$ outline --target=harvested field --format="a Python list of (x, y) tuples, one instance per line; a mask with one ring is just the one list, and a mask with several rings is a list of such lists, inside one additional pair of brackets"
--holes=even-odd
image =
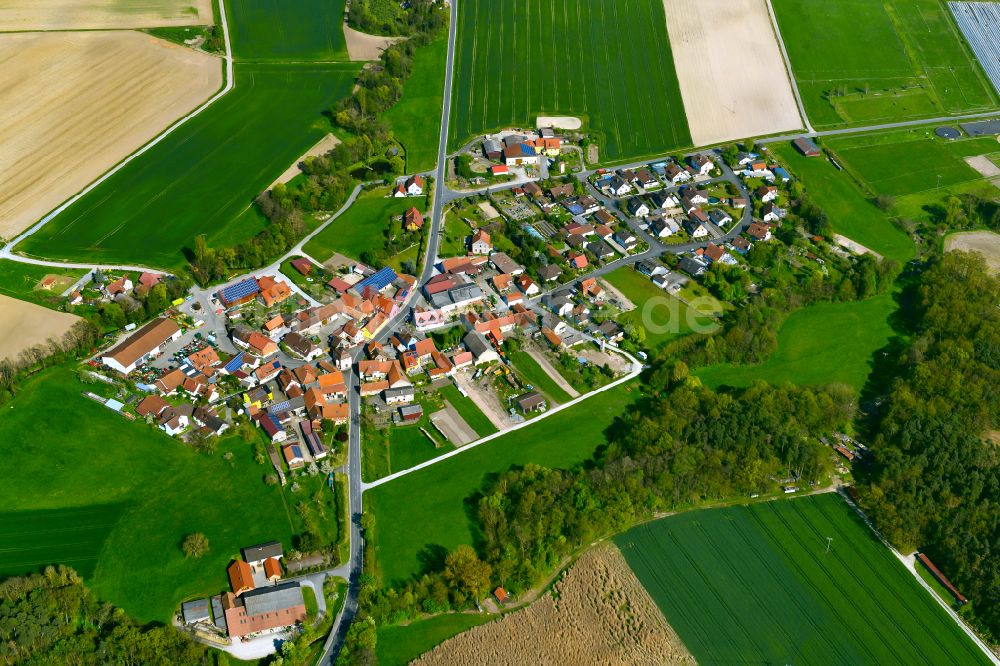
[(995, 274), (1000, 274), (1000, 235), (990, 231), (978, 231), (951, 234), (945, 240), (945, 251), (956, 250), (976, 252), (982, 255), (986, 260), (988, 268)]
[(568, 130), (579, 130), (582, 126), (582, 122), (579, 117), (571, 116), (538, 116), (536, 120), (536, 126), (540, 128), (545, 127), (549, 127)]
[(59, 312), (31, 303), (0, 295), (0, 359), (17, 359), (22, 351), (38, 344), (43, 344), (50, 339), (61, 339), (79, 319), (75, 315)]
[(1000, 176), (1000, 168), (995, 164), (986, 156), (972, 156), (963, 158), (965, 162), (983, 176), (990, 177)]
[(681, 92), (693, 144), (702, 145), (799, 128), (802, 124), (783, 60), (774, 35), (765, 0), (728, 0), (724, 2), (691, 2), (687, 0), (664, 0), (668, 32), (674, 54)]
[(433, 424), (456, 446), (461, 446), (478, 439), (476, 432), (469, 426), (453, 406), (445, 400), (445, 408), (431, 414), (430, 418)]
[(0, 180), (5, 184), (0, 199), (0, 236), (10, 237), (26, 228), (213, 94), (222, 85), (222, 67), (216, 58), (137, 32), (76, 32), (68, 33), (21, 33), (0, 35)]
[(270, 189), (280, 183), (287, 183), (302, 172), (301, 165), (308, 157), (314, 157), (326, 154), (342, 142), (340, 139), (332, 134), (328, 134), (318, 142), (298, 159), (267, 188)]
[(367, 34), (354, 29), (345, 24), (343, 28), (348, 53), (350, 61), (370, 61), (377, 60), (382, 52), (391, 45), (403, 39), (402, 37), (390, 37)]
[(485, 663), (516, 666), (526, 663), (547, 664), (567, 663), (604, 665), (623, 664), (695, 664), (694, 660), (630, 569), (620, 553), (610, 546), (601, 546), (584, 554), (555, 587), (556, 598), (551, 592), (527, 608), (505, 616), (500, 620), (475, 628), (447, 641), (414, 662), (422, 666)]
[(882, 255), (859, 243), (847, 237), (840, 234), (834, 234), (833, 237), (834, 241), (840, 246), (855, 254), (863, 255), (864, 254), (871, 254), (877, 258), (882, 259)]
[(213, 24), (212, 0), (122, 0), (5, 0), (0, 5), (0, 32), (39, 30), (119, 29), (201, 25)]

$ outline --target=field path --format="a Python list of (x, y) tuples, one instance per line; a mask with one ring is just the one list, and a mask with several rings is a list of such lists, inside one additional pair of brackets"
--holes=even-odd
[(552, 366), (547, 357), (538, 349), (533, 345), (529, 345), (526, 351), (550, 377), (561, 388), (572, 398), (578, 397), (581, 394), (574, 388), (568, 382), (558, 370)]

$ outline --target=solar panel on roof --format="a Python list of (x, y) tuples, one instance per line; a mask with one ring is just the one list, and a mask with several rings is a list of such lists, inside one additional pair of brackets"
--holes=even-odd
[(250, 278), (229, 286), (223, 289), (222, 294), (223, 299), (227, 301), (233, 301), (259, 292), (259, 287), (256, 280)]
[(226, 371), (231, 373), (234, 372), (242, 367), (244, 360), (244, 353), (240, 352), (231, 359), (223, 366)]
[(289, 410), (290, 406), (290, 401), (286, 400), (281, 402), (276, 403), (268, 407), (268, 413), (275, 414)]
[(397, 276), (395, 272), (390, 268), (386, 267), (373, 274), (356, 285), (356, 289), (360, 292), (369, 286), (380, 291), (393, 282)]

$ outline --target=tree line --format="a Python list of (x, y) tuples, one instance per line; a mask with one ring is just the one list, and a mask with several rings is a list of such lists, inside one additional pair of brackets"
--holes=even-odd
[(74, 570), (63, 566), (45, 568), (44, 573), (6, 579), (0, 583), (0, 657), (7, 666), (38, 664), (71, 664), (75, 666), (118, 664), (129, 666), (148, 665), (172, 666), (176, 664), (211, 665), (228, 662), (223, 654), (195, 643), (172, 627), (160, 625), (140, 626), (120, 609), (95, 599)]
[(1000, 639), (1000, 451), (994, 439), (1000, 426), (1000, 278), (988, 275), (983, 259), (977, 254), (949, 253), (933, 258), (921, 277), (917, 307), (918, 325), (911, 344), (897, 360), (901, 373), (871, 426), (873, 461), (870, 467), (861, 469), (863, 481), (857, 488), (860, 504), (886, 537), (905, 552), (918, 548), (928, 555), (972, 603), (963, 609), (993, 641)]

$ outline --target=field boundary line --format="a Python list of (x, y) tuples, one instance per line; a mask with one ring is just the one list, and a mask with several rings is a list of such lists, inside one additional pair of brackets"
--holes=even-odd
[(765, 0), (774, 35), (780, 49), (785, 66), (786, 72), (799, 110), (800, 116), (804, 124), (806, 130), (811, 134), (815, 131), (809, 121), (795, 77), (790, 59), (777, 21), (776, 14), (773, 8), (771, 0)]
[(978, 635), (964, 623), (960, 617), (948, 604), (944, 602), (927, 582), (920, 576), (912, 565), (910, 558), (901, 554), (881, 533), (874, 525), (868, 517), (842, 488), (836, 491), (844, 498), (847, 503), (859, 516), (875, 535), (890, 551), (916, 580), (947, 613), (972, 640), (995, 666), (1000, 666), (1000, 659)]
[[(113, 176), (134, 160), (147, 152), (188, 121), (200, 114), (225, 95), (234, 89), (234, 65), (227, 17), (224, 4), (225, 0), (218, 0), (219, 15), (222, 28), (226, 53), (222, 58), (225, 64), (225, 84), (218, 92), (195, 109), (175, 122), (137, 150), (129, 155), (82, 190), (58, 206), (33, 225), (6, 244), (0, 253), (0, 257), (16, 261), (20, 259), (12, 251), (15, 246), (34, 234), (60, 214)], [(56, 261), (55, 265), (63, 265)]]
[(630, 381), (639, 376), (643, 369), (642, 364), (631, 355), (618, 348), (607, 344), (607, 348), (622, 354), (632, 362), (632, 368), (629, 373), (612, 382), (548, 410), (536, 418), (519, 423), (505, 430), (501, 430), (497, 432), (469, 443), (461, 447), (413, 467), (399, 471), (377, 480), (362, 484), (362, 492), (366, 491), (438, 463), (508, 434), (535, 424), (551, 416), (576, 405), (591, 397)]

